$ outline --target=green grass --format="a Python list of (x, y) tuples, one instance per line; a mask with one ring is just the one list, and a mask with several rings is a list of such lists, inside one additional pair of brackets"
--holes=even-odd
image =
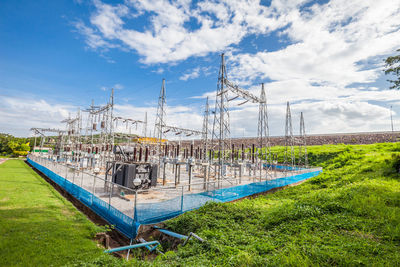
[[(134, 251), (138, 258), (128, 262), (102, 254), (90, 240), (97, 228), (75, 210), (72, 206), (21, 162), (16, 160), (9, 161), (0, 166), (0, 263), (42, 266), (52, 264), (74, 263), (78, 266), (300, 266), (330, 266), (334, 265), (355, 266), (400, 266), (400, 176), (398, 172), (400, 165), (400, 144), (375, 144), (371, 145), (333, 145), (309, 147), (310, 164), (324, 167), (324, 173), (299, 185), (271, 194), (232, 203), (212, 203), (166, 222), (167, 228), (183, 234), (194, 232), (208, 241), (204, 244), (194, 240), (184, 247), (179, 246), (176, 251), (169, 251), (153, 260), (139, 260), (147, 254), (142, 250)], [(163, 243), (164, 252), (168, 250), (168, 244)], [(281, 151), (282, 147), (275, 147), (274, 151)], [(64, 212), (73, 214), (65, 217)]]
[(211, 204), (167, 222), (167, 228), (182, 233), (194, 232), (208, 240), (207, 245), (194, 241), (185, 247), (180, 247), (174, 252), (168, 252), (165, 256), (157, 258), (153, 265), (234, 266), (254, 266), (277, 265), (314, 266), (349, 265), (400, 266), (400, 176), (394, 167), (399, 166), (399, 156), (400, 146), (396, 144), (376, 144), (374, 145), (341, 145), (317, 146), (309, 148), (311, 164), (324, 167), (324, 173), (298, 186), (253, 199), (224, 204)]
[[(361, 265), (374, 266), (400, 266), (400, 176), (398, 172), (400, 165), (400, 144), (375, 144), (373, 145), (333, 145), (309, 147), (310, 164), (324, 167), (324, 173), (299, 185), (271, 194), (232, 203), (213, 203), (166, 222), (168, 229), (185, 234), (193, 232), (206, 239), (207, 243), (200, 243), (194, 240), (184, 247), (179, 246), (176, 251), (170, 251), (152, 261), (112, 261), (108, 258), (101, 258), (81, 264), (93, 266), (118, 265), (123, 266), (306, 266), (357, 266)], [(282, 151), (283, 147), (274, 147), (275, 152)], [(165, 251), (169, 244), (163, 244)]]
[(102, 253), (102, 249), (98, 248), (92, 239), (99, 228), (92, 223), (69, 202), (65, 199), (50, 185), (21, 160), (9, 160), (0, 165), (0, 266), (59, 266), (85, 260), (97, 259)]

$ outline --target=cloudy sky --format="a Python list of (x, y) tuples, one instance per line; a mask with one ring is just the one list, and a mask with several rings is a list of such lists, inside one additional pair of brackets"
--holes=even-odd
[[(166, 79), (167, 101), (167, 124), (201, 130), (205, 99), (208, 95), (213, 106), (221, 52), (225, 53), (229, 80), (258, 95), (260, 91), (260, 83), (264, 82), (267, 93), (270, 130), (271, 135), (282, 135), (284, 131), (286, 100), (291, 103), (294, 131), (298, 131), (300, 111), (304, 113), (307, 134), (390, 130), (390, 106), (393, 106), (394, 128), (400, 131), (400, 92), (391, 90), (383, 71), (383, 60), (400, 48), (400, 0), (336, 0), (326, 1), (280, 0), (248, 1), (235, 0), (217, 1), (161, 1), (141, 0), (107, 1), (93, 0), (26, 1), (2, 0), (0, 6), (0, 131), (22, 136), (28, 135), (31, 127), (64, 127), (59, 122), (80, 108), (86, 108), (93, 99), (96, 104), (105, 104), (111, 89), (115, 88), (116, 111), (118, 115), (141, 120), (147, 110), (152, 125), (162, 78)], [(241, 101), (231, 101), (231, 136), (255, 136), (257, 129), (258, 106), (251, 104), (237, 105)]]

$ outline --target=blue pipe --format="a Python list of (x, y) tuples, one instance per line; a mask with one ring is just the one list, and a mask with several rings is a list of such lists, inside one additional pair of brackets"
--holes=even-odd
[[(103, 251), (106, 253), (111, 253), (120, 251), (124, 250), (137, 248), (144, 247), (148, 248), (151, 251), (155, 250), (156, 248), (160, 243), (157, 241), (153, 241), (149, 242), (142, 243), (126, 246), (115, 248)], [(153, 247), (149, 247), (152, 245), (154, 245)]]
[(152, 227), (163, 233), (179, 239), (187, 239), (188, 237), (189, 236), (182, 235), (165, 229), (160, 228), (156, 226), (154, 226)]

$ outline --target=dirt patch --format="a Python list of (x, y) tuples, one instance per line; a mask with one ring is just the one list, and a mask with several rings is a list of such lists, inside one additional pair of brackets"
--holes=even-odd
[(73, 212), (71, 210), (67, 209), (62, 209), (62, 211), (61, 211), (63, 215), (68, 216), (72, 216), (73, 214)]
[(8, 158), (3, 159), (5, 158), (1, 158), (0, 160), (0, 164), (1, 164), (8, 160)]
[(363, 233), (356, 231), (352, 231), (342, 230), (343, 233), (344, 231), (344, 233), (349, 235), (352, 236), (359, 238), (375, 240), (375, 241), (379, 241), (380, 239), (369, 233)]

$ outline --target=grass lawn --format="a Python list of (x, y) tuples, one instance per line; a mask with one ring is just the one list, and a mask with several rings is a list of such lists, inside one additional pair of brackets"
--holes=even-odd
[(92, 223), (69, 202), (65, 199), (50, 185), (21, 160), (9, 160), (0, 165), (0, 266), (58, 266), (73, 263), (77, 261), (88, 260), (99, 257), (102, 253), (102, 249), (98, 248), (92, 239), (99, 228)]

